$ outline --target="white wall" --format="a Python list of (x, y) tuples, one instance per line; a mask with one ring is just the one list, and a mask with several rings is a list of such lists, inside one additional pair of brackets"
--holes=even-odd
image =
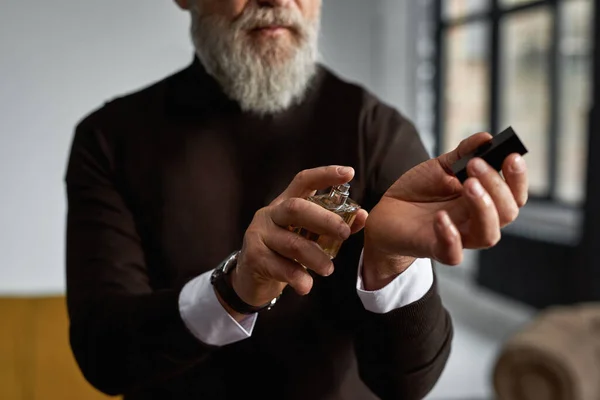
[(2, 0), (0, 15), (0, 172), (0, 293), (61, 293), (64, 289), (64, 231), (65, 205), (63, 177), (74, 124), (84, 115), (118, 93), (131, 90), (173, 71), (191, 60), (190, 47), (186, 38), (187, 17), (166, 0), (118, 0), (84, 1), (68, 0), (38, 1)]
[[(170, 0), (104, 0), (95, 2), (70, 0), (41, 1), (3, 0), (0, 10), (0, 294), (43, 294), (64, 292), (64, 239), (65, 203), (63, 179), (73, 129), (78, 120), (110, 98), (146, 85), (185, 66), (191, 61), (192, 53), (188, 38), (188, 16), (177, 9)], [(403, 26), (403, 15), (397, 15), (384, 26), (379, 25), (382, 14), (380, 7), (397, 6), (412, 0), (324, 0), (322, 47), (325, 62), (345, 77), (364, 84), (393, 104), (410, 107), (411, 95), (404, 94), (406, 80), (410, 81), (409, 70), (402, 67), (403, 57), (381, 57), (388, 51), (404, 47), (396, 30)], [(394, 75), (395, 68), (404, 72)]]

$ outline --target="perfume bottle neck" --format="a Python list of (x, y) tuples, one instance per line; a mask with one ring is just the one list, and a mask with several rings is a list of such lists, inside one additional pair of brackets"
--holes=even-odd
[(339, 207), (344, 206), (349, 196), (349, 185), (345, 185), (341, 185), (333, 187), (329, 195), (329, 199), (331, 203)]

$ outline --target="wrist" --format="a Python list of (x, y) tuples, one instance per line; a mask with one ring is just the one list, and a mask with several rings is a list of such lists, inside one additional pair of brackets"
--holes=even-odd
[(247, 315), (254, 314), (264, 310), (268, 310), (272, 308), (280, 297), (278, 296), (260, 305), (256, 305), (256, 302), (246, 300), (249, 298), (254, 299), (258, 297), (245, 295), (239, 288), (248, 289), (248, 280), (240, 280), (237, 265), (240, 252), (238, 251), (233, 253), (225, 260), (212, 272), (211, 281), (218, 299), (223, 306), (234, 318), (239, 319), (238, 314)]
[(384, 254), (365, 245), (363, 256), (363, 260), (362, 277), (365, 290), (370, 291), (374, 291), (379, 290), (391, 283), (397, 277), (412, 265), (416, 259), (413, 257), (388, 254)]
[(235, 268), (231, 273), (229, 282), (232, 289), (240, 300), (247, 304), (248, 306), (261, 309), (258, 311), (266, 310), (270, 310), (276, 303), (279, 299), (285, 286), (279, 282), (271, 281), (267, 281), (263, 284), (258, 283), (250, 276), (239, 268)]

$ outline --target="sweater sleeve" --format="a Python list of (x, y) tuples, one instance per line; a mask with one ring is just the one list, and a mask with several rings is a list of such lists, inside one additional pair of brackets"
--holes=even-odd
[[(450, 316), (443, 306), (434, 276), (433, 284), (425, 296), (413, 303), (382, 314), (365, 311), (358, 325), (355, 338), (355, 347), (361, 379), (382, 399), (421, 399), (431, 390), (439, 378), (448, 359), (453, 331)], [(429, 157), (413, 124), (404, 118), (396, 111), (371, 97), (367, 99), (362, 124), (367, 143), (369, 180), (368, 208), (374, 206), (392, 184), (405, 172)]]
[(178, 304), (180, 289), (155, 290), (152, 286), (146, 262), (146, 257), (133, 215), (117, 187), (110, 147), (107, 138), (93, 127), (80, 125), (75, 133), (65, 179), (68, 204), (66, 236), (67, 300), (70, 321), (70, 342), (76, 361), (87, 380), (100, 391), (112, 395), (129, 392), (149, 382), (161, 382), (204, 360), (215, 348), (196, 339), (187, 329), (181, 318)]

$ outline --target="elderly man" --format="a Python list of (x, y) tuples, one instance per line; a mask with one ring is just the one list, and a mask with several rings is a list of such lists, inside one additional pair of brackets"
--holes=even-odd
[[(470, 177), (463, 186), (449, 171), (452, 163), (490, 138), (488, 133), (475, 134), (449, 153), (430, 161), (412, 123), (360, 87), (345, 82), (316, 62), (321, 0), (177, 0), (179, 7), (190, 12), (196, 55), (190, 67), (145, 89), (110, 102), (84, 119), (76, 129), (66, 176), (68, 200), (67, 247), (68, 301), (72, 350), (86, 379), (107, 394), (124, 394), (126, 399), (415, 399), (424, 397), (439, 378), (449, 354), (452, 334), (451, 322), (438, 294), (430, 259), (450, 264), (460, 263), (463, 249), (492, 247), (499, 239), (501, 228), (515, 219), (527, 196), (527, 172), (522, 158), (513, 154), (504, 163), (504, 178), (479, 158), (469, 164)], [(305, 199), (316, 191), (351, 181), (351, 197), (364, 207), (350, 227), (341, 217)], [(289, 231), (289, 226), (300, 226), (311, 232), (345, 242), (334, 261), (314, 242)]]

